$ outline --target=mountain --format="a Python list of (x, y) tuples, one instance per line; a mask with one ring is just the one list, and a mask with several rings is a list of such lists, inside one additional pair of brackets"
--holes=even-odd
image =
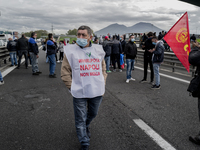
[(158, 36), (158, 33), (162, 31), (164, 29), (161, 29), (157, 27), (150, 23), (141, 22), (139, 23), (138, 23), (130, 27), (126, 27), (125, 25), (120, 25), (116, 23), (114, 24), (112, 24), (100, 30), (95, 32), (95, 34), (99, 36), (102, 35), (107, 35), (109, 33), (112, 35), (116, 34), (120, 34), (121, 35), (127, 33), (143, 33), (153, 31), (151, 32), (156, 32)]

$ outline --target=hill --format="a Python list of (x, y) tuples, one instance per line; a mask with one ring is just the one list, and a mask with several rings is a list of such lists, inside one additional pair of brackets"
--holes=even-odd
[(157, 34), (163, 30), (164, 29), (161, 29), (157, 27), (150, 23), (149, 23), (142, 22), (138, 23), (130, 27), (126, 27), (125, 25), (120, 25), (116, 23), (114, 24), (112, 24), (100, 30), (95, 32), (95, 34), (99, 36), (102, 35), (107, 35), (107, 33), (110, 33), (111, 35), (118, 34), (123, 35), (121, 34), (130, 33), (143, 33), (153, 31), (151, 32), (156, 32)]

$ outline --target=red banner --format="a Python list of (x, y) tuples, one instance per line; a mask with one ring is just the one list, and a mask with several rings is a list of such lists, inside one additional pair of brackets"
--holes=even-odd
[(190, 69), (190, 65), (188, 60), (189, 52), (191, 51), (190, 46), (190, 38), (189, 29), (188, 16), (187, 11), (177, 22), (168, 32), (165, 36), (164, 39), (168, 44), (171, 48), (177, 57), (183, 65), (187, 70), (189, 73)]

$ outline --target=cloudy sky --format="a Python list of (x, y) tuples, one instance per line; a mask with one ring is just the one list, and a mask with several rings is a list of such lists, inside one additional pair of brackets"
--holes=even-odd
[(165, 30), (169, 30), (173, 25), (181, 16), (184, 12), (188, 11), (189, 15), (190, 25), (190, 33), (200, 33), (200, 7), (195, 6), (176, 0), (0, 0), (0, 10), (1, 14), (0, 19), (0, 30), (13, 30), (17, 31), (22, 32), (30, 31), (40, 29), (46, 30), (50, 32), (52, 23), (54, 26), (54, 32), (58, 34), (65, 33), (70, 29), (77, 28), (81, 25), (87, 25), (91, 27), (95, 32), (111, 24), (116, 23), (123, 24), (127, 26), (131, 26), (137, 23), (142, 22), (146, 22), (151, 23), (160, 28)]

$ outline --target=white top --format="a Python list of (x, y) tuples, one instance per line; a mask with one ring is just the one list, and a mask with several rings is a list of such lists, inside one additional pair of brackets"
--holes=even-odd
[(104, 50), (103, 50), (102, 46), (101, 46), (94, 44), (90, 47), (84, 48), (80, 48), (77, 44), (73, 44), (73, 45), (69, 44), (64, 47), (64, 52), (67, 58), (72, 70), (72, 80), (71, 93), (73, 97), (78, 98), (93, 98), (95, 97), (104, 95), (105, 91), (105, 86), (104, 77), (102, 71), (102, 62), (104, 58), (105, 54)]

